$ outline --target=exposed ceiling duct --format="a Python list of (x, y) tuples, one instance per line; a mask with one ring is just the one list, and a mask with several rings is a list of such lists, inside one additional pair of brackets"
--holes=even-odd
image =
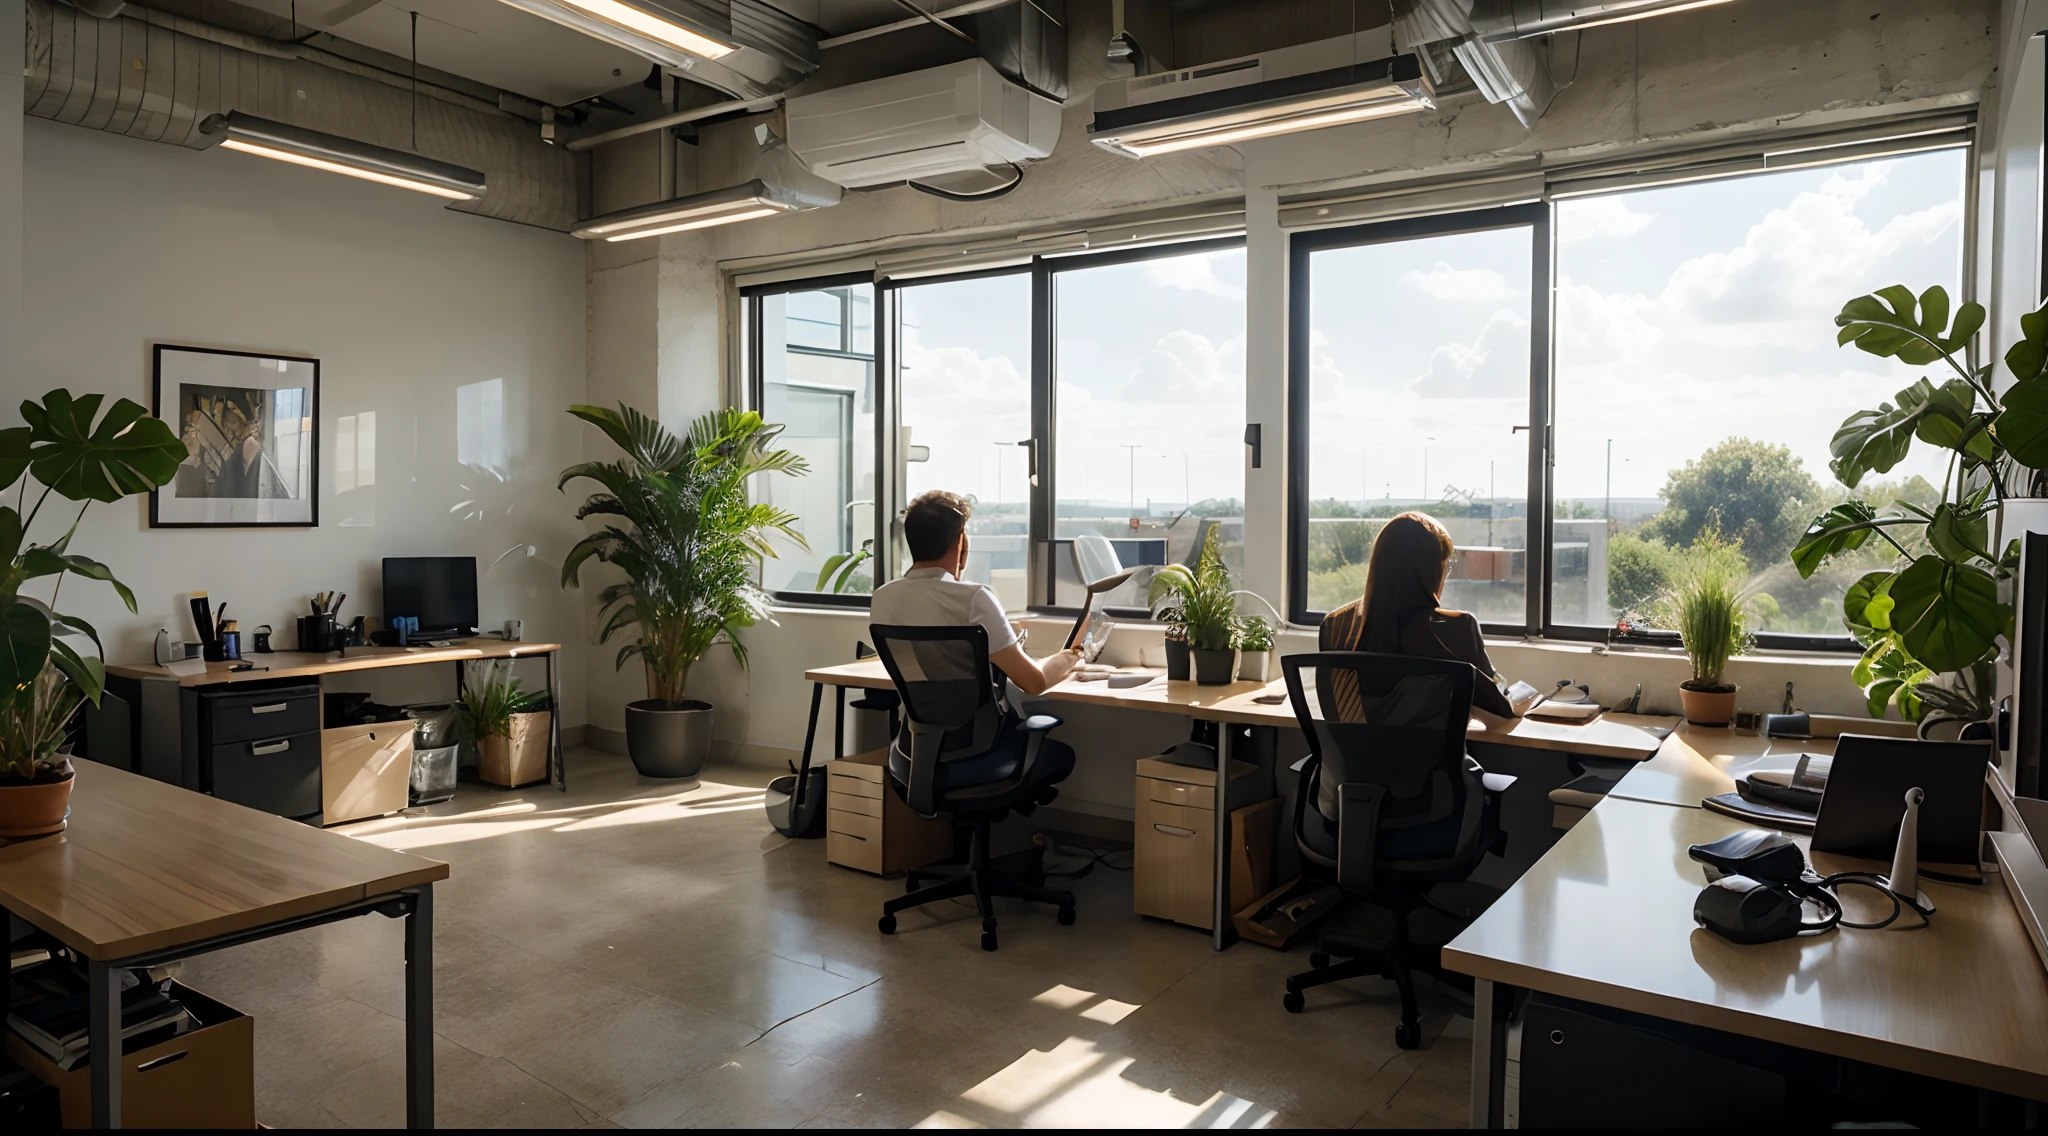
[(574, 156), (539, 142), (531, 123), (472, 96), (421, 82), (415, 98), (406, 77), (297, 44), (219, 28), (135, 6), (105, 21), (51, 0), (28, 0), (24, 113), (95, 130), (195, 149), (209, 148), (218, 140), (201, 129), (208, 117), (238, 112), (484, 172), (488, 186), (480, 200), (451, 202), (452, 209), (566, 232), (578, 216)]
[(1728, 0), (1392, 0), (1397, 34), (1405, 49), (1416, 52), (1430, 68), (1433, 78), (1447, 80), (1441, 57), (1447, 49), (1489, 102), (1507, 106), (1527, 128), (1547, 110), (1559, 87), (1550, 70), (1548, 44), (1533, 42), (1541, 37), (1716, 5)]
[(810, 172), (764, 124), (754, 129), (761, 152), (755, 161), (755, 179), (740, 185), (647, 204), (588, 219), (575, 226), (571, 233), (581, 239), (620, 242), (764, 218), (784, 213), (830, 207), (839, 204), (843, 188)]

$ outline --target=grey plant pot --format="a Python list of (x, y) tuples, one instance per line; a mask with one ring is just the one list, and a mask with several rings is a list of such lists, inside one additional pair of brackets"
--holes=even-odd
[(1213, 650), (1191, 649), (1196, 683), (1204, 685), (1224, 685), (1236, 681), (1238, 661), (1238, 652), (1234, 649)]
[(672, 708), (655, 698), (631, 702), (625, 707), (628, 755), (642, 776), (666, 779), (697, 778), (711, 749), (713, 706), (707, 702), (685, 701)]
[(1169, 681), (1187, 681), (1190, 677), (1190, 648), (1186, 643), (1169, 639), (1165, 641), (1166, 670)]

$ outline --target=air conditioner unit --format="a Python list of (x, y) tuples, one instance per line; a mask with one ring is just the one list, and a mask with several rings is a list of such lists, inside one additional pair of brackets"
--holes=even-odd
[(1434, 107), (1432, 92), (1414, 55), (1371, 58), (1373, 50), (1387, 50), (1383, 37), (1375, 47), (1364, 34), (1286, 47), (1251, 56), (1100, 84), (1095, 91), (1095, 112), (1088, 133), (1097, 146), (1135, 158), (1343, 124)]
[(789, 146), (815, 174), (849, 188), (894, 183), (1044, 158), (1052, 152), (1060, 127), (1060, 105), (1006, 80), (984, 60), (975, 59), (788, 99), (785, 107)]

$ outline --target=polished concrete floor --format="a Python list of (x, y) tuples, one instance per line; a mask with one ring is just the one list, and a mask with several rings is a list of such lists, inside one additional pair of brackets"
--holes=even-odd
[[(999, 953), (983, 953), (972, 907), (949, 902), (906, 914), (893, 938), (876, 933), (879, 904), (903, 886), (826, 864), (822, 841), (785, 841), (768, 827), (761, 808), (762, 770), (715, 766), (692, 791), (638, 777), (623, 758), (582, 749), (569, 754), (571, 792), (494, 790), (465, 782), (456, 802), (339, 831), (451, 863), (453, 876), (436, 891), (437, 1120), (441, 1126), (919, 1126), (1405, 1127), (1461, 1125), (1466, 1120), (1470, 1025), (1447, 996), (1425, 990), (1424, 1047), (1407, 1053), (1392, 1044), (1397, 1005), (1388, 983), (1363, 982), (1311, 991), (1306, 1014), (1283, 1012), (1283, 977), (1306, 967), (1307, 946), (1282, 953), (1247, 943), (1213, 953), (1206, 933), (1133, 916), (1129, 874), (1099, 867), (1077, 883), (1079, 924), (1061, 928), (1050, 910), (1004, 902)], [(256, 1016), (257, 1118), (274, 1127), (391, 1126), (404, 1122), (401, 927), (373, 916), (222, 952), (187, 964), (189, 983)]]

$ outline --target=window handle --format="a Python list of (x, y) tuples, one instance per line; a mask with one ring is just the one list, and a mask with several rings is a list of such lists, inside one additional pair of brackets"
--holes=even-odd
[(1511, 427), (1511, 434), (1527, 431), (1533, 429), (1528, 425), (1524, 424)]
[(1030, 484), (1036, 488), (1039, 484), (1039, 450), (1037, 438), (1016, 441), (1015, 445), (1027, 449), (1027, 475)]

